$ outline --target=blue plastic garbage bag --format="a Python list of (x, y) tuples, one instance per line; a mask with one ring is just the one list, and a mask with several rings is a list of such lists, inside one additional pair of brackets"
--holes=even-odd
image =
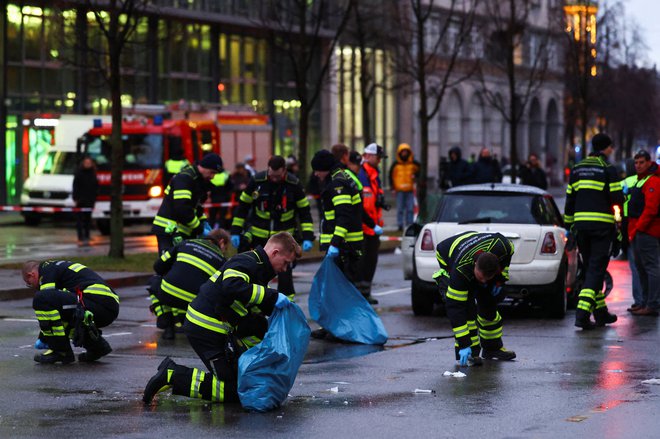
[(342, 340), (357, 343), (381, 345), (387, 343), (388, 335), (379, 317), (368, 302), (349, 280), (344, 275), (332, 258), (325, 258), (314, 278), (309, 297), (309, 310), (311, 318), (334, 336)]
[(294, 383), (299, 368), (302, 362), (308, 346), (311, 331), (303, 312), (296, 304), (292, 303), (281, 309), (275, 309), (269, 319), (269, 328), (262, 342), (242, 354), (238, 363), (238, 392), (241, 403), (244, 408), (251, 411), (264, 412), (277, 408), (286, 398)]

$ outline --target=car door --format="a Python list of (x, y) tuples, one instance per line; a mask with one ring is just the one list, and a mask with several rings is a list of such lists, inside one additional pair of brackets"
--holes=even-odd
[(422, 227), (420, 224), (414, 223), (406, 228), (402, 237), (401, 244), (402, 260), (404, 279), (408, 280), (412, 279), (413, 269), (414, 248), (416, 240)]

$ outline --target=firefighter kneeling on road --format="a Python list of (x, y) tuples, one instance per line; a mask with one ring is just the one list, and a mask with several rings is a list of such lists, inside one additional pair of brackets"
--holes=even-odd
[(455, 356), (461, 366), (482, 364), (480, 354), (483, 346), (483, 358), (498, 360), (513, 360), (516, 356), (515, 352), (506, 350), (502, 342), (502, 318), (497, 310), (497, 306), (503, 285), (508, 279), (508, 270), (514, 250), (512, 243), (500, 233), (465, 232), (447, 239), (439, 243), (436, 249), (436, 255), (441, 269), (433, 275), (445, 300), (446, 312), (452, 326), (455, 339)]
[(286, 306), (289, 300), (285, 295), (267, 286), (269, 281), (289, 268), (301, 254), (301, 248), (289, 233), (281, 232), (270, 237), (265, 246), (234, 256), (200, 288), (200, 292), (188, 307), (184, 329), (192, 347), (206, 366), (209, 372), (176, 364), (167, 356), (158, 367), (158, 371), (149, 381), (144, 389), (143, 401), (148, 404), (157, 393), (171, 388), (173, 394), (219, 402), (238, 402), (237, 384), (238, 380), (238, 359), (245, 350), (259, 343), (266, 332), (268, 325), (265, 315), (270, 315), (274, 309)]
[(66, 364), (76, 361), (68, 338), (72, 338), (75, 346), (81, 346), (87, 350), (78, 356), (79, 361), (84, 362), (94, 361), (110, 353), (112, 349), (106, 340), (102, 337), (100, 329), (111, 324), (117, 318), (119, 311), (119, 297), (98, 274), (81, 264), (63, 260), (53, 260), (44, 262), (30, 261), (25, 262), (22, 269), (22, 277), (28, 287), (38, 290), (33, 299), (33, 308), (39, 322), (40, 334), (34, 348), (47, 350), (42, 354), (36, 354), (34, 360), (40, 363), (51, 364), (59, 362)]
[(148, 289), (152, 303), (150, 308), (157, 318), (157, 327), (164, 330), (162, 338), (168, 340), (174, 339), (178, 328), (183, 329), (180, 323), (176, 322), (174, 311), (182, 310), (184, 314), (190, 303), (196, 296), (200, 288), (226, 261), (223, 253), (230, 240), (229, 234), (223, 229), (215, 229), (205, 238), (186, 240), (166, 251), (154, 264), (155, 276), (150, 280)]

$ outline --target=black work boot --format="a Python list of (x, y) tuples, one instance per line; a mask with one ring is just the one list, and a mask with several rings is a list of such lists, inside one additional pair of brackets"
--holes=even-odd
[(45, 352), (41, 354), (37, 353), (34, 357), (34, 361), (44, 364), (54, 364), (60, 362), (63, 364), (67, 364), (71, 363), (75, 361), (75, 356), (71, 350), (63, 352), (58, 351), (54, 351), (50, 349)]
[(377, 304), (380, 302), (376, 299), (370, 294), (364, 294), (363, 296), (367, 301), (368, 303), (372, 305)]
[(145, 388), (143, 396), (143, 402), (146, 404), (150, 404), (156, 394), (171, 388), (170, 381), (170, 377), (172, 372), (176, 366), (176, 363), (169, 357), (167, 357), (159, 364), (157, 373), (150, 379)]
[(583, 310), (578, 309), (576, 313), (575, 326), (587, 330), (593, 329), (595, 327), (594, 323), (590, 320), (590, 314)]
[(607, 308), (604, 308), (594, 311), (594, 317), (596, 326), (602, 327), (606, 325), (606, 324), (610, 324), (616, 322), (618, 318), (615, 314), (612, 314), (608, 312)]
[(95, 361), (108, 354), (112, 352), (112, 348), (106, 340), (101, 335), (99, 339), (91, 346), (86, 347), (88, 351), (79, 354), (78, 359), (81, 362), (91, 362)]
[(484, 359), (490, 359), (504, 361), (510, 361), (516, 358), (516, 355), (514, 351), (508, 351), (503, 347), (498, 350), (490, 351), (484, 349), (483, 354), (482, 353)]
[(176, 335), (175, 325), (173, 325), (165, 328), (161, 336), (162, 339), (167, 340), (174, 340)]

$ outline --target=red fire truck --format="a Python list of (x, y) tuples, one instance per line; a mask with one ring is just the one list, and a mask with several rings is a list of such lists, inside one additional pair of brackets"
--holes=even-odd
[[(220, 131), (215, 120), (164, 120), (159, 115), (152, 118), (140, 117), (125, 119), (122, 125), (122, 136), (124, 152), (124, 168), (122, 179), (124, 187), (123, 198), (124, 219), (128, 222), (137, 220), (151, 221), (161, 205), (164, 187), (168, 182), (164, 181), (164, 164), (170, 157), (171, 152), (179, 150), (190, 163), (200, 159), (206, 151), (221, 154), (220, 141)], [(112, 125), (98, 120), (80, 141), (81, 151), (91, 156), (97, 163), (97, 175), (99, 182), (99, 193), (93, 215), (102, 234), (109, 234), (111, 171), (111, 146), (109, 142)]]

